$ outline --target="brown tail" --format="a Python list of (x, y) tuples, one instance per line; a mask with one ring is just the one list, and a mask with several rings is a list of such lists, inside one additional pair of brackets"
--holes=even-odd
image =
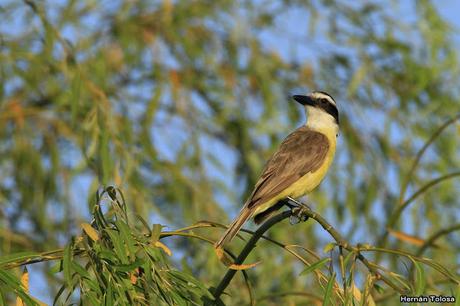
[(217, 249), (222, 249), (225, 244), (230, 242), (238, 232), (246, 221), (250, 218), (252, 214), (252, 210), (246, 207), (245, 206), (240, 212), (238, 216), (231, 224), (221, 238), (215, 245), (216, 250)]

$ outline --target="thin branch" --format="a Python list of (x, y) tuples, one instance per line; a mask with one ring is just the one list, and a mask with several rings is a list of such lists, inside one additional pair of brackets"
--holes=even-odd
[[(396, 285), (388, 278), (379, 272), (374, 263), (370, 262), (359, 252), (359, 248), (354, 247), (349, 244), (334, 227), (327, 222), (322, 216), (313, 211), (308, 207), (297, 201), (288, 200), (294, 202), (298, 206), (299, 210), (288, 210), (273, 217), (266, 222), (258, 229), (247, 243), (235, 262), (238, 265), (242, 264), (246, 258), (255, 246), (257, 241), (262, 237), (263, 233), (269, 229), (270, 227), (292, 215), (294, 213), (305, 217), (314, 219), (317, 222), (332, 236), (340, 248), (341, 247), (350, 252), (355, 252), (358, 258), (376, 278), (377, 280), (381, 280), (394, 290), (402, 294), (405, 290)], [(237, 270), (229, 269), (215, 290), (213, 294), (216, 300), (219, 300), (221, 295), (237, 272)]]
[(366, 247), (361, 249), (362, 252), (370, 252), (385, 253), (392, 254), (405, 257), (412, 261), (416, 261), (424, 264), (434, 269), (443, 275), (451, 280), (451, 282), (455, 283), (456, 285), (460, 285), (460, 280), (447, 268), (443, 266), (437, 262), (429, 258), (418, 257), (408, 252), (399, 250), (388, 249), (376, 247)]
[(444, 181), (457, 176), (460, 176), (460, 171), (456, 172), (454, 172), (437, 178), (430, 181), (423, 186), (418, 190), (412, 194), (409, 198), (399, 205), (395, 212), (392, 215), (389, 220), (389, 226), (390, 228), (394, 226), (396, 222), (399, 218), (403, 210), (419, 196), (421, 195), (429, 189), (434, 186)]
[[(398, 202), (398, 206), (397, 210), (388, 220), (386, 228), (392, 227), (397, 221), (402, 212), (407, 205), (408, 200), (404, 201), (404, 197), (406, 193), (409, 183), (423, 155), (428, 148), (439, 136), (447, 127), (455, 122), (460, 119), (460, 114), (457, 114), (456, 116), (448, 120), (437, 129), (426, 142), (422, 148), (418, 151), (416, 156), (405, 178), (402, 182)], [(378, 240), (377, 245), (384, 246), (386, 245), (389, 233), (386, 229)], [(409, 198), (410, 200), (413, 196)]]
[(344, 248), (350, 252), (354, 252), (357, 254), (357, 258), (365, 265), (370, 272), (374, 274), (377, 280), (381, 280), (389, 286), (401, 294), (406, 291), (396, 285), (389, 279), (385, 276), (379, 272), (374, 263), (370, 262), (360, 253), (360, 249), (352, 246), (342, 237), (340, 233), (336, 230), (320, 215), (313, 211), (307, 206), (302, 206), (301, 213), (308, 217), (313, 219), (319, 223), (334, 239), (337, 242), (338, 246)]
[[(292, 212), (289, 210), (276, 215), (268, 220), (264, 223), (256, 230), (254, 234), (247, 243), (242, 251), (235, 261), (235, 264), (240, 265), (242, 264), (249, 254), (255, 247), (257, 242), (267, 230), (277, 223), (291, 216)], [(216, 288), (213, 293), (215, 300), (220, 300), (221, 295), (235, 275), (238, 270), (229, 269), (221, 281)]]
[(351, 252), (357, 252), (357, 258), (367, 267), (370, 272), (375, 274), (375, 276), (400, 293), (404, 293), (406, 291), (400, 288), (391, 282), (390, 280), (380, 273), (373, 262), (369, 262), (359, 251), (369, 251), (389, 253), (412, 258), (434, 268), (439, 272), (450, 278), (454, 282), (458, 284), (459, 282), (450, 272), (436, 262), (422, 258), (419, 258), (409, 253), (401, 251), (395, 250), (391, 250), (380, 248), (357, 248), (350, 246), (332, 226), (323, 218), (319, 215), (314, 212), (308, 207), (304, 206), (302, 209), (304, 214), (320, 223), (324, 229), (330, 233), (334, 238), (338, 244), (338, 245)]
[(407, 190), (407, 188), (415, 170), (416, 169), (421, 158), (427, 149), (437, 138), (443, 131), (446, 128), (453, 123), (460, 119), (460, 113), (458, 115), (448, 120), (436, 130), (433, 134), (424, 145), (418, 152), (402, 184), (399, 199), (399, 203), (402, 203), (405, 194)]
[(345, 249), (350, 252), (354, 252), (357, 254), (357, 258), (366, 266), (368, 270), (376, 276), (376, 279), (381, 280), (396, 291), (404, 294), (405, 290), (400, 288), (396, 285), (389, 279), (385, 276), (380, 273), (373, 263), (368, 261), (359, 251), (359, 248), (352, 247), (340, 234), (337, 230), (336, 230), (320, 215), (311, 210), (309, 207), (305, 206), (303, 209), (302, 213), (318, 222), (328, 233), (332, 236), (339, 246)]
[[(388, 219), (388, 226), (385, 228), (393, 228), (405, 209), (418, 197), (424, 193), (432, 187), (444, 181), (455, 177), (460, 176), (460, 170), (434, 179), (428, 182), (415, 192), (406, 200), (399, 205), (394, 212)], [(387, 229), (376, 244), (381, 246), (385, 245), (389, 232)]]
[(451, 233), (455, 231), (460, 230), (460, 223), (454, 225), (447, 228), (442, 229), (436, 232), (427, 239), (426, 239), (424, 243), (419, 249), (416, 254), (416, 256), (421, 256), (427, 248), (433, 245), (436, 240), (443, 236)]

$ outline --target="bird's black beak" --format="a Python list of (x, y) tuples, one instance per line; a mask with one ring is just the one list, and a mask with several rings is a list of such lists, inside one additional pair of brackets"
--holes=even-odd
[(295, 95), (291, 97), (299, 103), (303, 105), (306, 105), (315, 106), (316, 104), (313, 99), (309, 96), (301, 95)]

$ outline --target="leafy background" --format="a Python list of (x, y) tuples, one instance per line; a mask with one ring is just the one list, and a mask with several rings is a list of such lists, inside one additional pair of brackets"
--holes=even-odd
[[(0, 227), (1, 255), (9, 255), (23, 250), (41, 252), (62, 247), (75, 235), (80, 235), (82, 222), (89, 222), (97, 188), (113, 184), (123, 191), (130, 215), (140, 215), (150, 223), (161, 223), (171, 230), (203, 220), (226, 223), (235, 216), (253, 186), (265, 162), (287, 134), (305, 120), (299, 106), (290, 101), (289, 95), (319, 89), (332, 93), (342, 114), (337, 156), (327, 178), (307, 200), (352, 243), (363, 243), (416, 253), (425, 239), (444, 228), (458, 228), (459, 211), (459, 125), (454, 121), (435, 137), (412, 172), (411, 167), (418, 153), (441, 125), (458, 113), (460, 97), (459, 80), (459, 26), (448, 21), (459, 7), (457, 3), (428, 1), (270, 1), (5, 1), (0, 4), (0, 79)], [(247, 261), (263, 263), (248, 272), (253, 289), (262, 304), (301, 303), (306, 297), (291, 295), (263, 298), (270, 294), (297, 291), (320, 292), (314, 277), (298, 275), (304, 268), (294, 257), (263, 241)], [(171, 260), (177, 269), (187, 271), (208, 286), (216, 285), (226, 270), (217, 260), (210, 245), (191, 239), (172, 237), (163, 241), (174, 252)], [(286, 244), (299, 244), (326, 256), (321, 249), (332, 240), (316, 223), (308, 222), (294, 226), (284, 223), (270, 230), (269, 236)], [(51, 302), (63, 279), (50, 271), (50, 262), (31, 265), (31, 295)], [(458, 273), (459, 233), (449, 232), (437, 241), (437, 248), (428, 248), (422, 253)], [(249, 298), (242, 277), (236, 277), (228, 290), (232, 297), (225, 300), (230, 304), (247, 303)], [(370, 254), (370, 258), (399, 273), (408, 273), (404, 262), (394, 256)], [(453, 291), (435, 271), (427, 268), (425, 276), (433, 291), (448, 294)], [(434, 179), (453, 173), (451, 177), (426, 189), (396, 217), (397, 207)], [(196, 230), (211, 239), (218, 239), (222, 230)], [(232, 250), (242, 245), (235, 241)], [(364, 283), (365, 275), (356, 280)]]

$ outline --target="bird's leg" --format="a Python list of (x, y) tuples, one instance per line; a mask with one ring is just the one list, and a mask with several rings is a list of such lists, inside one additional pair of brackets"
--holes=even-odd
[(307, 205), (301, 202), (290, 197), (287, 197), (286, 204), (287, 206), (291, 208), (292, 214), (290, 218), (290, 222), (292, 225), (300, 222), (304, 222), (308, 220), (308, 215), (307, 217), (304, 213), (306, 209), (310, 209)]

